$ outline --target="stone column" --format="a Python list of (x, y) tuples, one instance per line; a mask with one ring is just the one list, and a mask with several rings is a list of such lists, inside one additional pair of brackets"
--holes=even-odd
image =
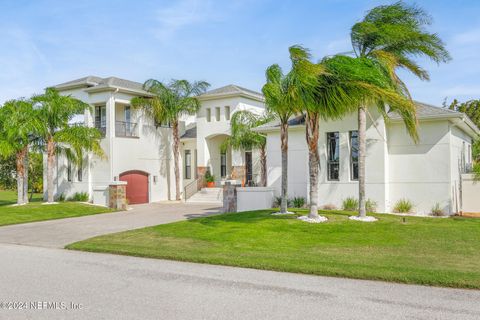
[(231, 178), (232, 180), (236, 180), (242, 185), (246, 184), (245, 183), (245, 166), (241, 165), (242, 166), (232, 166), (232, 171)]
[(197, 166), (197, 177), (198, 181), (197, 188), (199, 189), (206, 186), (205, 175), (207, 171), (209, 168), (205, 166)]
[(118, 182), (111, 183), (109, 186), (109, 207), (113, 209), (122, 210), (127, 210), (126, 187), (127, 183), (123, 181), (116, 181)]
[(231, 184), (232, 183), (228, 181), (227, 180), (223, 186), (223, 212), (236, 212), (237, 210), (237, 193), (236, 189), (237, 185)]

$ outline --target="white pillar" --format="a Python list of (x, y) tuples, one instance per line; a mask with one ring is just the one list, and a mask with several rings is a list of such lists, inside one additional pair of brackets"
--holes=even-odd
[(106, 138), (108, 141), (108, 155), (107, 155), (109, 163), (110, 171), (110, 181), (114, 181), (113, 154), (114, 143), (115, 133), (115, 102), (114, 93), (112, 92), (106, 103)]

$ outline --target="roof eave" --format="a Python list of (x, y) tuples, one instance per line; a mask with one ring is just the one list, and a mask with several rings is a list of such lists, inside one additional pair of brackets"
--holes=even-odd
[(131, 94), (141, 96), (153, 97), (154, 95), (146, 91), (140, 90), (131, 89), (117, 86), (105, 85), (101, 85), (93, 87), (92, 87), (85, 89), (86, 92), (91, 93), (109, 91), (114, 91), (118, 90), (119, 92)]
[(263, 102), (266, 100), (263, 98), (257, 97), (257, 96), (244, 93), (237, 93), (232, 93), (211, 94), (197, 96), (197, 98), (201, 101), (215, 100), (217, 99), (235, 97), (242, 97), (250, 99), (261, 102)]

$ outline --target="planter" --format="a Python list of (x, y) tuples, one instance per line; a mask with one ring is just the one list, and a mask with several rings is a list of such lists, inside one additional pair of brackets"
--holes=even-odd
[(214, 188), (215, 186), (215, 182), (207, 182), (207, 188)]

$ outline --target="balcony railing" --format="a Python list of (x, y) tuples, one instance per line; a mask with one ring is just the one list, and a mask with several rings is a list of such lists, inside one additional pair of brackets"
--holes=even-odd
[(95, 120), (95, 124), (94, 122), (95, 128), (99, 130), (103, 138), (106, 134), (106, 120)]
[(115, 130), (115, 135), (118, 137), (138, 137), (138, 130), (137, 123), (121, 121), (116, 121)]

